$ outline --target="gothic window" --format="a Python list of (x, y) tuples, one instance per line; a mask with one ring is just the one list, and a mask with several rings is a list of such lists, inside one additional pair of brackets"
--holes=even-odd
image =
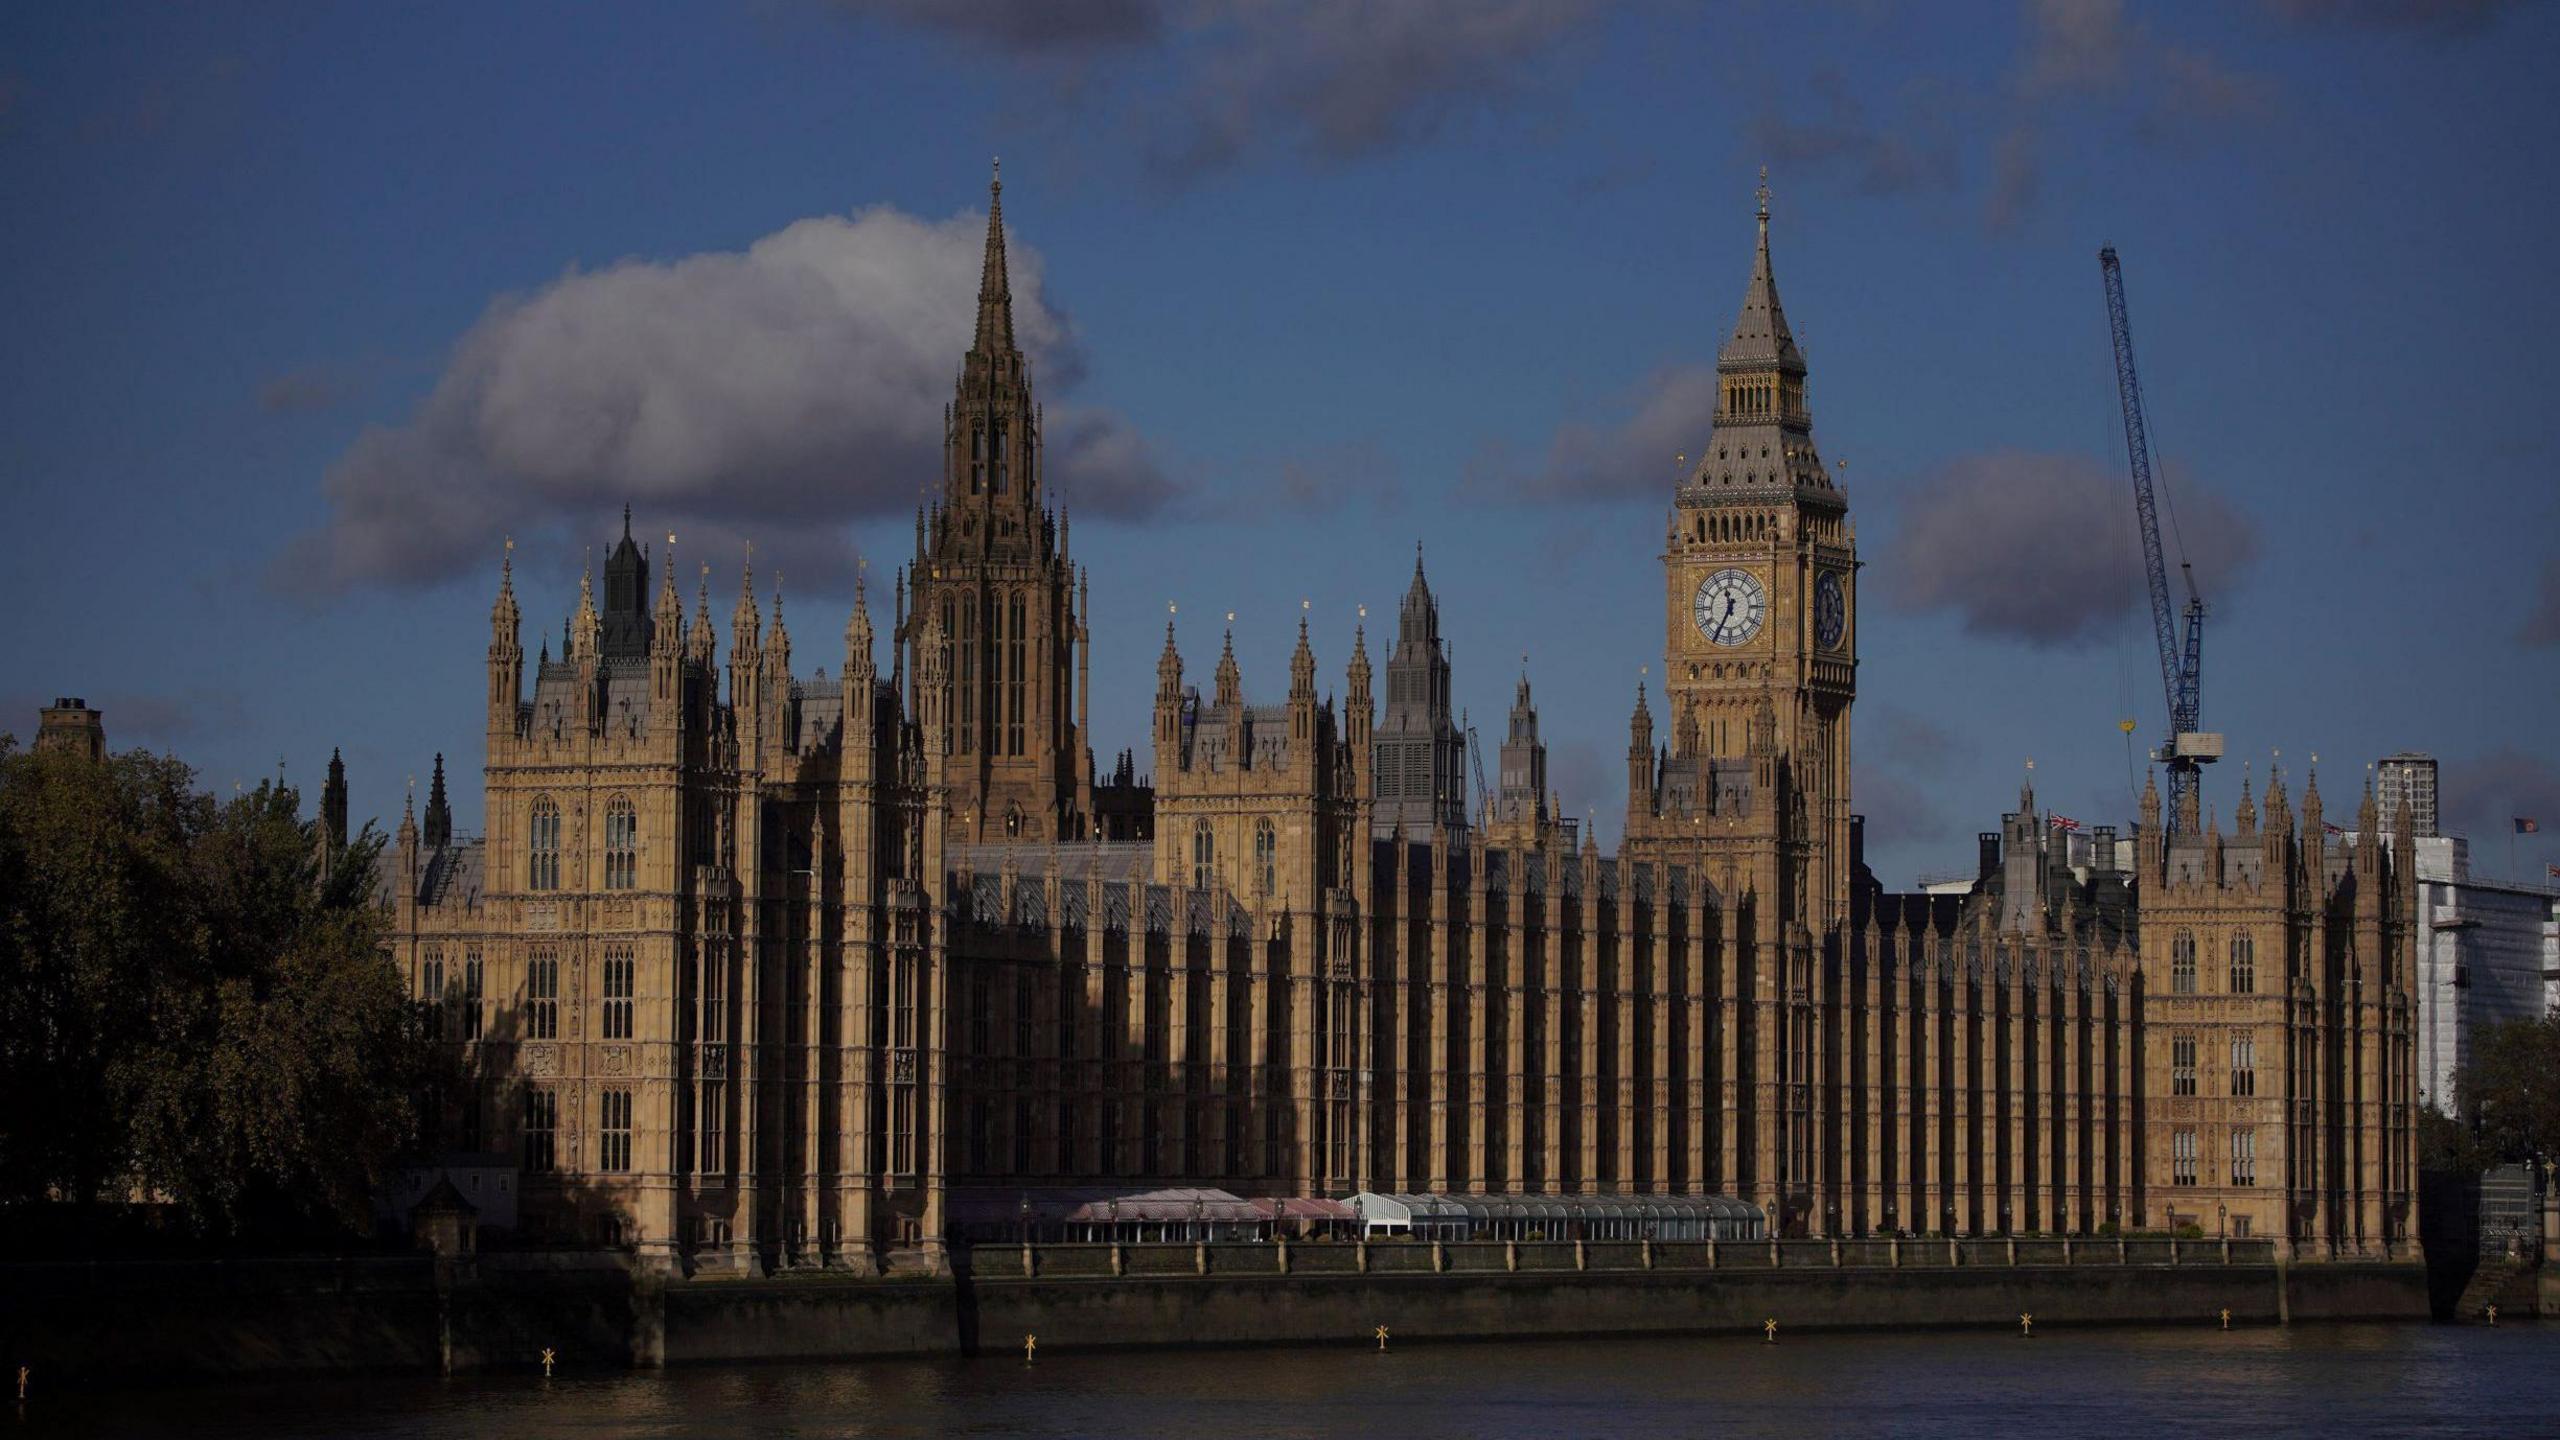
[(556, 1142), (557, 1097), (553, 1091), (535, 1085), (525, 1091), (521, 1147), (522, 1166), (528, 1173), (548, 1173), (557, 1169)]
[(700, 990), (702, 1025), (701, 1038), (716, 1044), (725, 1040), (725, 985), (721, 953), (714, 942), (705, 942), (703, 949)]
[(1008, 489), (1009, 467), (1006, 423), (999, 419), (992, 424), (993, 493), (1006, 493)]
[(699, 1166), (706, 1173), (717, 1174), (726, 1172), (727, 1164), (723, 1126), (725, 1105), (724, 1082), (716, 1080), (706, 1080), (701, 1083), (700, 1142)]
[(609, 890), (629, 890), (636, 886), (637, 825), (636, 812), (629, 798), (617, 796), (608, 805), (605, 824), (606, 862), (605, 886)]
[(600, 1142), (599, 1169), (609, 1173), (628, 1173), (632, 1167), (632, 1090), (622, 1087), (612, 1087), (600, 1092)]
[(2231, 1077), (2231, 1095), (2238, 1097), (2253, 1096), (2255, 1092), (2254, 1073), (2254, 1035), (2243, 1035), (2231, 1041), (2230, 1073)]
[(973, 427), (971, 437), (971, 468), (970, 481), (972, 494), (981, 493), (984, 488), (986, 437), (984, 432)]
[(891, 1169), (900, 1175), (911, 1174), (915, 1171), (915, 1089), (911, 1084), (894, 1087), (891, 1108)]
[(1214, 835), (1209, 823), (1203, 820), (1195, 823), (1193, 839), (1193, 858), (1192, 885), (1194, 889), (1208, 889), (1214, 869), (1215, 851)]
[(2198, 1182), (2198, 1151), (2197, 1132), (2192, 1129), (2181, 1129), (2173, 1133), (2173, 1184), (2177, 1186), (2195, 1186)]
[(2172, 992), (2181, 995), (2197, 994), (2197, 952), (2195, 936), (2192, 931), (2181, 929), (2174, 935), (2172, 950)]
[(2254, 1187), (2256, 1183), (2255, 1150), (2255, 1132), (2251, 1129), (2234, 1130), (2230, 1136), (2231, 1184), (2236, 1187)]
[(632, 946), (624, 944), (607, 946), (602, 965), (603, 993), (602, 1037), (609, 1040), (628, 1039), (633, 1036), (635, 963)]
[(2237, 934), (2231, 938), (2229, 948), (2229, 993), (2241, 995), (2255, 994), (2254, 938), (2246, 934)]
[[(974, 753), (980, 748), (976, 742), (977, 618), (977, 608), (974, 595), (962, 598), (955, 690), (958, 702), (957, 724), (960, 750), (964, 753)], [(989, 617), (991, 627), (1000, 629), (1000, 617), (992, 606)]]
[(481, 1037), (483, 1019), (483, 960), (481, 951), (475, 947), (466, 951), (462, 981), (460, 1039), (474, 1042)]
[(2172, 1095), (2177, 1096), (2193, 1096), (2198, 1093), (2197, 1072), (2198, 1041), (2192, 1034), (2179, 1034), (2172, 1039)]
[(559, 889), (561, 818), (557, 804), (547, 797), (537, 798), (533, 805), (530, 822), (528, 888), (534, 891), (551, 891)]
[(424, 952), (418, 971), (420, 999), (422, 1003), (421, 1024), (428, 1039), (443, 1039), (443, 1007), (445, 984), (445, 968), (440, 949), (429, 946)]
[(1264, 819), (1257, 822), (1254, 845), (1255, 870), (1260, 894), (1267, 896), (1276, 891), (1276, 832), (1271, 820)]
[(1025, 735), (1024, 726), (1025, 691), (1026, 613), (1024, 598), (1017, 593), (1010, 602), (1009, 648), (1005, 654), (1007, 698), (1007, 731), (1006, 754), (1020, 757), (1024, 752)]
[(558, 1036), (558, 959), (549, 950), (535, 951), (528, 963), (527, 983), (526, 1038), (533, 1040), (551, 1040)]

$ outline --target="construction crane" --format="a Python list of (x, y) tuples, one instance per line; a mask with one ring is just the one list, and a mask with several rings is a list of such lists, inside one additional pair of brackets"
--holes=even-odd
[(1473, 780), (1478, 802), (1476, 824), (1481, 825), (1490, 824), (1494, 819), (1494, 794), (1486, 785), (1484, 770), (1481, 763), (1481, 747), (1476, 731), (1469, 720), (1464, 727), (1466, 748), (1473, 773)]
[(2200, 719), (2201, 632), (2206, 609), (2196, 586), (2192, 563), (2181, 554), (2180, 566), (2185, 590), (2183, 646), (2173, 617), (2151, 467), (2149, 433), (2135, 362), (2121, 268), (2116, 250), (2109, 244), (2100, 253), (2118, 388), (2147, 574), (2151, 611), (2170, 723), (2169, 741), (2154, 754), (2168, 769), (2170, 786), (2168, 828), (2175, 832), (2199, 787), (2201, 766), (2222, 757), (2225, 742), (2220, 734), (2202, 731)]

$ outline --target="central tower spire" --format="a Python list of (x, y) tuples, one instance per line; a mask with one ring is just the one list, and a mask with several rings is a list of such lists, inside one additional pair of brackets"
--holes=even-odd
[(1002, 186), (999, 158), (994, 165), (990, 185), (990, 204), (972, 355), (992, 359), (1016, 355), (1001, 198)]

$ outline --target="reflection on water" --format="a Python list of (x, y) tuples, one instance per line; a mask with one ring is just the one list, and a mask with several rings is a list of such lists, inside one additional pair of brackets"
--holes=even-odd
[(1739, 1338), (1429, 1345), (1407, 1336), (1386, 1356), (1362, 1348), (1071, 1353), (945, 1361), (774, 1365), (627, 1374), (314, 1381), (102, 1395), (40, 1394), (7, 1429), (24, 1435), (473, 1437), (700, 1436), (1291, 1436), (1295, 1437), (1756, 1436), (1964, 1434), (2273, 1436), (2549, 1434), (2560, 1428), (2560, 1328), (2416, 1326), (2041, 1332), (2033, 1339), (1983, 1333), (1790, 1336), (1774, 1347)]

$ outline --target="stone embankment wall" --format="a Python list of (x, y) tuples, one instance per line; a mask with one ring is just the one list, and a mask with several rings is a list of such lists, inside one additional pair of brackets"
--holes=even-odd
[(2425, 1272), (2417, 1262), (2282, 1263), (2265, 1243), (2018, 1240), (1754, 1244), (1205, 1245), (982, 1247), (951, 1277), (676, 1279), (611, 1256), (489, 1255), (460, 1268), (406, 1258), (0, 1265), (0, 1359), (66, 1378), (181, 1379), (256, 1374), (441, 1371), (532, 1366), (546, 1346), (571, 1368), (1011, 1351), (1035, 1333), (1042, 1348), (1365, 1342), (1382, 1323), (1404, 1343), (1505, 1337), (1754, 1331), (1772, 1317), (1786, 1330), (2015, 1325), (2023, 1312), (2045, 1325), (2217, 1324), (2226, 1307), (2234, 1325), (2354, 1319), (2425, 1319)]

